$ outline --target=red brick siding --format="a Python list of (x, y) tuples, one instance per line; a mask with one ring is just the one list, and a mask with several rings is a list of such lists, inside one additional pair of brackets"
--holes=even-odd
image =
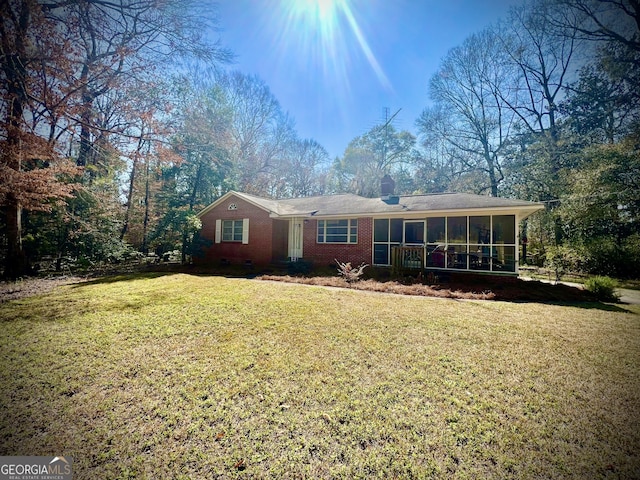
[[(202, 225), (201, 236), (213, 242), (211, 246), (205, 250), (204, 257), (194, 258), (194, 263), (201, 264), (219, 264), (221, 259), (225, 259), (234, 264), (243, 264), (249, 260), (256, 265), (265, 265), (270, 263), (273, 249), (273, 219), (269, 217), (269, 213), (235, 196), (231, 196), (228, 200), (215, 207), (201, 217)], [(227, 242), (215, 243), (215, 234), (216, 220), (235, 220), (249, 218), (249, 243), (245, 245), (240, 242)], [(238, 207), (234, 210), (227, 209), (232, 202)]]
[[(287, 255), (288, 229), (288, 221), (269, 218), (269, 213), (235, 196), (231, 197), (205, 214), (201, 218), (203, 226), (201, 236), (211, 241), (212, 245), (204, 250), (204, 256), (194, 258), (194, 263), (202, 265), (218, 265), (223, 258), (233, 264), (244, 264), (248, 259), (255, 265), (266, 265)], [(350, 262), (354, 265), (372, 262), (372, 237), (373, 219), (361, 217), (358, 221), (358, 244), (317, 244), (317, 220), (311, 219), (304, 222), (303, 258), (317, 266), (334, 265), (336, 259), (342, 262)], [(216, 220), (235, 220), (249, 218), (249, 243), (245, 245), (240, 242), (227, 242), (215, 243), (215, 232)], [(227, 209), (232, 202), (237, 206), (235, 210)]]
[(342, 262), (350, 262), (355, 266), (361, 263), (371, 264), (372, 258), (373, 218), (358, 218), (358, 244), (331, 244), (317, 243), (317, 219), (310, 220), (304, 224), (303, 258), (314, 263), (317, 266), (335, 265), (336, 259)]

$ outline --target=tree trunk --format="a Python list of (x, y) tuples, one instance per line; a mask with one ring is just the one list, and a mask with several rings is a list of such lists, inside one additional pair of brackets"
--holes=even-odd
[(147, 152), (146, 164), (145, 173), (146, 177), (145, 188), (145, 194), (144, 203), (145, 207), (143, 225), (143, 234), (142, 251), (145, 255), (148, 254), (148, 225), (149, 221), (150, 199), (150, 169), (149, 152)]
[[(202, 154), (198, 154), (198, 169), (196, 173), (196, 177), (194, 181), (193, 187), (190, 194), (189, 203), (189, 212), (192, 212), (194, 208), (197, 196), (198, 188), (200, 184), (204, 169), (203, 162)], [(189, 235), (186, 229), (186, 225), (184, 227), (182, 238), (181, 259), (181, 263), (185, 265), (187, 257), (187, 252), (190, 242)]]
[[(15, 53), (8, 56), (8, 62), (2, 67), (6, 76), (7, 102), (5, 113), (6, 135), (5, 150), (2, 154), (2, 161), (11, 169), (18, 173), (22, 170), (21, 153), (22, 124), (25, 105), (27, 101), (26, 92), (25, 44), (26, 34), (30, 20), (29, 6), (25, 4), (21, 9), (17, 27), (20, 33), (16, 33), (14, 48)], [(14, 280), (25, 275), (27, 270), (27, 263), (22, 244), (22, 205), (11, 191), (6, 197), (7, 254), (5, 261), (4, 277)], [(2, 50), (11, 51), (8, 39), (3, 28), (2, 43)]]
[(187, 253), (188, 239), (188, 235), (185, 230), (184, 232), (183, 230), (182, 240), (181, 257), (181, 263), (184, 264), (186, 263)]
[(27, 263), (25, 254), (22, 245), (22, 209), (19, 202), (11, 195), (7, 198), (6, 213), (7, 237), (7, 254), (5, 264), (4, 277), (14, 280), (23, 276), (27, 273)]
[(92, 150), (91, 133), (90, 127), (92, 103), (87, 97), (83, 97), (83, 110), (81, 116), (80, 145), (76, 164), (79, 166), (84, 167), (93, 163), (90, 159)]
[(123, 225), (120, 236), (120, 240), (123, 240), (128, 230), (129, 222), (131, 214), (136, 174), (137, 174), (137, 168), (138, 158), (144, 142), (142, 133), (132, 159), (132, 167), (129, 185), (129, 189), (127, 199), (125, 214)]
[(493, 166), (492, 164), (489, 169), (490, 186), (491, 194), (492, 197), (498, 197), (498, 183)]

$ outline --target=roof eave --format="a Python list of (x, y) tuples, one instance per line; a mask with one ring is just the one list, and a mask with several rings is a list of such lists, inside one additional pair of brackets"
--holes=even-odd
[(475, 207), (427, 210), (412, 210), (408, 208), (387, 211), (355, 212), (344, 212), (323, 214), (313, 211), (282, 213), (273, 210), (255, 201), (251, 197), (235, 191), (230, 191), (196, 214), (199, 218), (225, 201), (231, 196), (235, 196), (268, 213), (271, 218), (277, 219), (310, 218), (324, 219), (329, 218), (348, 218), (371, 217), (378, 218), (401, 217), (433, 216), (462, 215), (477, 213), (491, 213), (517, 214), (521, 220), (544, 208), (543, 203), (533, 203), (522, 205), (484, 207)]
[(281, 215), (275, 214), (270, 215), (273, 218), (280, 218), (284, 219), (295, 218), (316, 218), (320, 219), (335, 218), (342, 218), (367, 217), (382, 218), (416, 216), (439, 216), (466, 215), (474, 213), (485, 213), (490, 212), (493, 214), (518, 214), (519, 218), (523, 219), (544, 208), (543, 204), (534, 204), (530, 206), (525, 205), (519, 206), (489, 207), (480, 207), (430, 210), (418, 210), (404, 209), (395, 211), (379, 212), (362, 212), (356, 213), (352, 212), (334, 213), (328, 214), (301, 212)]

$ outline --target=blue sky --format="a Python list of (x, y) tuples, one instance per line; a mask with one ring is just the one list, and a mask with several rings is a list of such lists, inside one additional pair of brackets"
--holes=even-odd
[(512, 0), (218, 0), (221, 42), (237, 56), (233, 68), (248, 74), (255, 74), (265, 81), (282, 106), (295, 120), (300, 138), (313, 138), (326, 148), (331, 158), (342, 155), (349, 142), (375, 125), (384, 121), (386, 107), (391, 115), (401, 109), (393, 122), (396, 128), (415, 132), (415, 121), (428, 103), (428, 81), (437, 70), (441, 59), (450, 49), (460, 44), (466, 37), (505, 16)]

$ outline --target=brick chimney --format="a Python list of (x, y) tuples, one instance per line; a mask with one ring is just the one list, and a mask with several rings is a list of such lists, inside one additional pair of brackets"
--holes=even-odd
[(386, 198), (394, 195), (395, 182), (389, 174), (385, 174), (385, 175), (381, 180), (381, 197)]

